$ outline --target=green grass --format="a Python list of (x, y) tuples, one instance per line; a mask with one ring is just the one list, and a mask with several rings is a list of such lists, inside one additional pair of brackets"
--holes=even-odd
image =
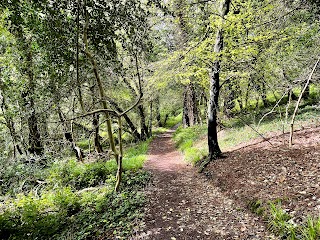
[(268, 225), (268, 229), (278, 236), (282, 239), (291, 240), (316, 240), (320, 239), (320, 218), (314, 218), (308, 217), (304, 220), (302, 224), (298, 224), (294, 222), (294, 218), (281, 207), (281, 201), (277, 201), (265, 203), (259, 200), (255, 200), (248, 203), (248, 208), (254, 213), (258, 215), (263, 217)]
[[(289, 124), (284, 121), (284, 115), (282, 112), (282, 119), (280, 119), (278, 110), (276, 113), (271, 114), (263, 120), (258, 127), (259, 120), (263, 115), (263, 113), (252, 113), (245, 115), (240, 115), (240, 118), (236, 116), (232, 119), (226, 120), (222, 124), (228, 127), (219, 134), (219, 143), (222, 150), (225, 151), (241, 143), (247, 142), (261, 136), (251, 128), (255, 129), (260, 133), (266, 135), (271, 132), (280, 131), (289, 132)], [(265, 204), (261, 201), (257, 201), (251, 202), (249, 207), (253, 213), (264, 217), (270, 229), (282, 239), (301, 240), (316, 240), (320, 239), (320, 218), (316, 218), (306, 217), (302, 225), (296, 224), (292, 216), (282, 209), (279, 201), (272, 203)], [(187, 161), (195, 163), (208, 155), (206, 135), (207, 133), (207, 125), (202, 126), (195, 126), (188, 128), (179, 127), (174, 135), (174, 140), (178, 149), (182, 151)], [(302, 126), (307, 126), (311, 124), (319, 125), (320, 107), (317, 105), (310, 105), (309, 100), (304, 100), (299, 108), (295, 123), (295, 129), (299, 129)], [(295, 101), (289, 109), (289, 121), (295, 105)], [(279, 107), (284, 113), (285, 105)], [(264, 110), (266, 114), (272, 107)], [(248, 123), (250, 127), (246, 125)]]
[[(260, 125), (257, 125), (263, 114), (257, 114), (253, 113), (235, 116), (234, 118), (222, 121), (223, 125), (227, 127), (218, 135), (220, 147), (222, 151), (226, 151), (231, 148), (245, 142), (262, 137), (256, 132), (258, 132), (266, 137), (268, 133), (277, 131), (282, 132), (289, 132), (290, 117), (296, 104), (292, 104), (289, 110), (289, 116), (288, 121), (286, 124), (284, 117), (285, 106), (280, 107), (282, 112), (281, 119), (278, 111), (269, 115), (263, 119)], [(184, 129), (180, 126), (174, 135), (174, 140), (178, 149), (184, 153), (185, 159), (189, 162), (195, 163), (203, 158), (208, 154), (207, 141), (206, 137), (207, 133), (207, 126), (205, 124), (201, 126), (196, 126)], [(299, 129), (303, 126), (313, 124), (319, 124), (320, 107), (316, 105), (309, 105), (308, 100), (301, 103), (295, 123), (295, 129)], [(264, 110), (265, 114), (272, 109), (270, 108)]]
[[(278, 112), (267, 117), (261, 122), (260, 126), (257, 125), (261, 116), (258, 118), (253, 116), (253, 114), (248, 115), (244, 116), (240, 116), (241, 118), (237, 118), (237, 116), (233, 119), (231, 119), (224, 123), (228, 127), (220, 137), (219, 142), (222, 152), (241, 143), (249, 141), (252, 139), (258, 138), (261, 136), (256, 132), (253, 129), (257, 130), (260, 134), (266, 135), (268, 133), (278, 131), (283, 132), (281, 131), (287, 132), (289, 131), (290, 115), (289, 116), (288, 123), (285, 123), (284, 117), (282, 113), (282, 118), (281, 120)], [(300, 109), (296, 118), (295, 125), (295, 129), (299, 129), (303, 126), (316, 123), (319, 123), (320, 109), (318, 106), (304, 106), (302, 105)]]
[(177, 125), (177, 124), (182, 122), (182, 113), (181, 113), (176, 116), (169, 116), (169, 117), (166, 122), (164, 127), (169, 129), (176, 125)]
[(174, 134), (173, 139), (176, 144), (176, 146), (179, 150), (183, 152), (185, 157), (185, 160), (194, 164), (200, 160), (205, 156), (209, 153), (208, 152), (206, 148), (206, 146), (200, 146), (202, 147), (195, 146), (196, 142), (205, 135), (207, 131), (207, 127), (204, 125), (201, 126), (199, 125), (187, 128), (183, 128), (181, 125)]
[(124, 170), (136, 170), (142, 168), (147, 156), (148, 146), (152, 139), (148, 139), (147, 141), (141, 142), (139, 144), (132, 147), (128, 148), (125, 152), (123, 160), (123, 166)]
[[(123, 161), (124, 172), (120, 192), (114, 192), (115, 178), (117, 167), (114, 158), (106, 162), (100, 161), (85, 163), (78, 162), (74, 159), (68, 159), (53, 162), (50, 166), (44, 169), (34, 169), (25, 175), (26, 166), (20, 164), (6, 175), (2, 175), (0, 179), (9, 178), (20, 168), (21, 179), (35, 173), (40, 175), (33, 175), (32, 182), (28, 183), (29, 188), (19, 192), (9, 191), (2, 198), (0, 205), (0, 239), (92, 239), (100, 236), (106, 239), (126, 239), (131, 232), (136, 219), (141, 217), (141, 211), (144, 200), (143, 195), (139, 193), (151, 176), (141, 169), (146, 158), (149, 140), (126, 149)], [(6, 185), (6, 190), (17, 186)]]
[(162, 127), (155, 127), (153, 130), (153, 136), (155, 136), (164, 133), (176, 125), (182, 122), (182, 115), (181, 113), (176, 116), (169, 116), (167, 120), (165, 125)]

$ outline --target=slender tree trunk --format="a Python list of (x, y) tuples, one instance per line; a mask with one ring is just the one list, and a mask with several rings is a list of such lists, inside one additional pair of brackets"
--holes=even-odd
[(158, 96), (155, 100), (155, 104), (156, 118), (158, 127), (162, 127), (161, 117), (160, 110), (160, 101)]
[[(136, 141), (141, 140), (141, 135), (139, 133), (137, 128), (134, 124), (130, 118), (127, 114), (124, 114), (123, 117), (126, 121), (130, 130), (131, 130), (131, 134), (132, 134), (135, 140)], [(118, 112), (123, 112), (123, 109), (119, 107), (119, 105), (114, 101), (110, 98), (106, 97), (106, 99), (111, 106)]]
[(77, 0), (77, 15), (76, 22), (77, 26), (76, 43), (76, 80), (78, 93), (78, 97), (80, 104), (82, 112), (85, 112), (83, 97), (82, 96), (81, 85), (79, 77), (79, 24), (80, 6), (80, 0)]
[(100, 141), (99, 128), (100, 130), (99, 123), (100, 115), (98, 114), (94, 114), (93, 117), (92, 124), (94, 131), (94, 143), (95, 151), (98, 153), (102, 153), (103, 151), (102, 145), (101, 145)]
[(57, 106), (57, 110), (59, 118), (62, 124), (64, 134), (65, 138), (68, 142), (70, 142), (72, 150), (73, 150), (76, 155), (77, 160), (79, 161), (83, 161), (84, 155), (82, 149), (77, 146), (76, 145), (76, 144), (73, 137), (73, 123), (71, 123), (71, 127), (69, 132), (67, 124), (66, 119), (58, 103)]
[(149, 133), (148, 128), (146, 124), (146, 119), (144, 109), (142, 105), (139, 105), (138, 108), (138, 110), (140, 118), (141, 134), (141, 140), (145, 140), (149, 137)]
[(15, 159), (17, 155), (17, 151), (21, 156), (23, 153), (19, 145), (19, 138), (15, 128), (14, 120), (10, 114), (7, 114), (8, 107), (5, 101), (5, 98), (2, 94), (2, 102), (1, 107), (5, 121), (6, 125), (9, 130), (13, 143), (13, 151), (14, 157)]
[(249, 94), (251, 85), (250, 84), (250, 80), (249, 80), (246, 91), (245, 96), (245, 106), (248, 110), (249, 105), (248, 107)]
[(194, 86), (192, 83), (189, 83), (185, 88), (184, 96), (183, 113), (183, 125), (184, 127), (188, 127), (196, 125), (198, 123), (199, 115), (198, 117), (199, 112)]
[(182, 117), (183, 127), (185, 128), (190, 126), (190, 121), (188, 111), (188, 99), (187, 94), (188, 96), (188, 89), (186, 85), (185, 88), (183, 99), (184, 99), (183, 102), (183, 119)]
[(152, 127), (153, 113), (153, 101), (151, 101), (150, 104), (150, 110), (149, 125), (148, 123), (149, 127), (148, 128), (150, 138), (152, 135)]
[[(89, 50), (88, 44), (87, 33), (89, 22), (88, 13), (89, 12), (85, 11), (86, 19), (83, 39), (84, 37), (85, 51), (86, 55), (90, 61), (92, 68), (98, 87), (100, 95), (101, 101), (101, 102), (103, 109), (108, 109), (108, 104), (106, 100), (106, 96), (101, 78), (98, 69), (97, 63), (94, 58), (92, 54)], [(108, 136), (109, 141), (111, 150), (112, 150), (115, 160), (118, 166), (117, 177), (117, 182), (115, 187), (115, 191), (118, 191), (120, 183), (122, 171), (118, 171), (121, 170), (121, 166), (119, 166), (122, 162), (122, 148), (120, 148), (120, 152), (117, 151), (113, 134), (112, 129), (112, 125), (111, 118), (109, 112), (105, 111), (104, 112), (104, 113), (106, 120)], [(84, 7), (85, 9), (87, 5), (87, 1), (85, 1)], [(121, 121), (120, 117), (118, 121)], [(118, 140), (121, 142), (121, 139)]]
[(296, 115), (298, 111), (299, 105), (303, 96), (303, 95), (305, 91), (308, 87), (312, 78), (313, 75), (315, 71), (317, 66), (318, 66), (320, 59), (320, 57), (319, 57), (316, 62), (309, 76), (305, 85), (302, 89), (300, 95), (296, 104), (295, 110), (294, 110), (291, 121), (290, 126), (289, 146), (290, 147), (291, 147), (293, 143), (293, 141), (294, 123)]
[[(92, 124), (94, 135), (94, 147), (96, 152), (98, 153), (102, 153), (103, 151), (103, 149), (100, 142), (100, 137), (99, 132), (100, 128), (99, 126), (100, 114), (93, 114), (92, 119)], [(92, 98), (92, 106), (95, 106), (96, 102), (96, 93), (95, 84), (93, 83), (92, 87), (90, 87)]]
[(118, 130), (119, 148), (119, 154), (118, 161), (117, 165), (118, 165), (116, 177), (116, 180), (115, 191), (118, 191), (119, 189), (122, 178), (123, 167), (122, 166), (123, 152), (122, 135), (122, 122), (121, 117), (118, 117)]
[[(218, 143), (217, 130), (217, 115), (219, 102), (220, 82), (220, 65), (221, 61), (220, 57), (220, 53), (223, 49), (223, 31), (221, 26), (218, 30), (216, 36), (216, 40), (214, 48), (214, 52), (216, 53), (217, 57), (212, 66), (210, 70), (210, 94), (208, 110), (208, 136), (209, 158), (210, 161), (215, 159), (221, 155), (221, 151)], [(221, 17), (224, 18), (228, 13), (230, 8), (231, 0), (223, 0), (222, 6)]]
[(41, 137), (40, 132), (38, 128), (38, 118), (36, 113), (34, 100), (35, 88), (35, 83), (33, 69), (33, 61), (32, 57), (31, 46), (28, 46), (27, 54), (26, 58), (27, 68), (27, 73), (29, 80), (28, 85), (29, 83), (28, 89), (22, 94), (27, 112), (29, 111), (27, 123), (28, 121), (29, 135), (29, 149), (28, 149), (30, 153), (34, 153), (38, 155), (42, 155), (44, 150), (41, 140)]
[[(183, 115), (182, 119), (184, 128), (192, 126), (196, 124), (198, 119), (198, 111), (199, 113), (198, 107), (196, 101), (196, 96), (193, 83), (191, 82), (185, 86), (184, 94), (183, 99), (184, 97), (183, 106)], [(188, 29), (186, 20), (185, 16), (185, 12), (187, 8), (187, 4), (185, 0), (178, 0), (176, 6), (177, 18), (178, 18), (180, 33), (180, 46), (178, 46), (182, 49), (185, 49), (185, 45), (187, 41), (188, 37)]]
[(262, 86), (261, 93), (261, 98), (264, 106), (266, 107), (268, 106), (267, 97), (266, 86), (264, 81), (262, 79), (262, 84), (261, 82)]
[(169, 116), (168, 112), (165, 116), (163, 123), (163, 126), (165, 126), (167, 121), (169, 117)]

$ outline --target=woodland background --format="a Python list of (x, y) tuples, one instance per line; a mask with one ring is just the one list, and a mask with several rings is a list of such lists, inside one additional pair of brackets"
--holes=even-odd
[[(301, 113), (319, 113), (319, 68), (317, 64), (320, 54), (319, 16), (320, 6), (319, 1), (295, 0), (204, 1), (178, 0), (159, 1), (115, 0), (42, 1), (32, 0), (2, 0), (0, 4), (0, 185), (0, 236), (6, 239), (40, 239), (39, 236), (56, 239), (79, 239), (116, 236), (124, 237), (131, 233), (135, 220), (140, 217), (144, 196), (139, 193), (150, 177), (149, 173), (141, 170), (152, 135), (162, 132), (180, 122), (184, 128), (201, 126), (185, 133), (184, 139), (192, 138), (195, 131), (209, 136), (209, 151), (206, 142), (198, 155), (188, 141), (182, 148), (189, 149), (187, 153), (193, 162), (205, 159), (213, 160), (221, 154), (216, 133), (220, 130), (246, 125), (261, 135), (265, 132), (259, 125), (277, 118), (279, 130), (289, 131), (295, 104), (304, 86), (305, 90), (302, 95)], [(305, 118), (315, 122), (319, 119), (306, 114)], [(276, 130), (274, 123), (267, 131)], [(209, 163), (205, 160), (202, 167)]]

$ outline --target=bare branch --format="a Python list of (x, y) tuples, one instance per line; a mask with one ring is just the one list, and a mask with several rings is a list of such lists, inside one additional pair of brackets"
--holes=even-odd
[(293, 128), (295, 119), (299, 106), (300, 103), (303, 95), (308, 86), (315, 71), (317, 66), (318, 66), (320, 60), (320, 56), (319, 56), (315, 64), (304, 87), (301, 92), (297, 102), (296, 105), (295, 109), (293, 113), (292, 119), (290, 125), (290, 132), (289, 143), (289, 147), (293, 146), (292, 145), (293, 133)]
[(260, 124), (264, 118), (274, 112), (274, 110), (279, 104), (284, 97), (292, 88), (289, 88), (282, 96), (277, 102), (271, 110), (272, 111), (270, 111), (267, 113), (259, 120), (258, 127), (259, 129)]

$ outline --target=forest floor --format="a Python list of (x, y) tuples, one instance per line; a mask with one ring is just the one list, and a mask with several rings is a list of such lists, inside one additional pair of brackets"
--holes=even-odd
[(236, 147), (225, 153), (226, 157), (211, 163), (207, 168), (204, 173), (212, 184), (220, 188), (223, 194), (244, 206), (251, 201), (259, 200), (263, 202), (274, 201), (281, 201), (282, 208), (292, 217), (292, 221), (297, 224), (301, 224), (307, 216), (316, 217), (320, 217), (320, 127), (310, 127), (294, 132), (294, 145), (289, 149), (288, 144), (289, 134), (271, 133), (268, 141), (254, 140)]
[[(260, 218), (250, 212), (245, 206), (238, 202), (230, 192), (220, 188), (220, 182), (217, 186), (211, 177), (208, 181), (207, 176), (215, 175), (207, 171), (205, 175), (197, 173), (196, 169), (189, 165), (184, 161), (181, 153), (176, 150), (172, 138), (172, 134), (175, 130), (170, 130), (155, 139), (150, 145), (148, 159), (145, 168), (152, 173), (153, 179), (146, 190), (147, 203), (145, 207), (145, 216), (143, 220), (137, 228), (135, 234), (131, 239), (213, 239), (217, 240), (222, 239), (277, 239), (266, 228), (266, 226)], [(209, 169), (215, 172), (216, 164), (222, 164), (225, 159), (214, 163)], [(230, 168), (230, 175), (234, 171), (233, 166), (228, 167), (225, 164), (225, 169), (218, 171), (227, 172)], [(224, 176), (218, 175), (217, 181)], [(239, 179), (238, 186), (243, 180)], [(237, 189), (230, 186), (230, 189)], [(242, 166), (238, 164), (238, 169)], [(234, 176), (232, 179), (237, 180)]]

